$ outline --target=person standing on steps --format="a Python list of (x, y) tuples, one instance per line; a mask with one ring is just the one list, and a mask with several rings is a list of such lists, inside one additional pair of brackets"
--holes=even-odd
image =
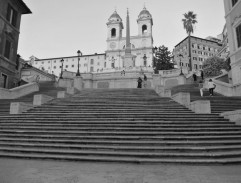
[(214, 90), (216, 86), (213, 82), (212, 79), (209, 79), (208, 86), (209, 92), (211, 97), (212, 95), (213, 97), (213, 90)]
[(147, 88), (147, 78), (145, 74), (144, 73), (144, 77), (143, 88)]
[(197, 77), (195, 73), (193, 73), (193, 79), (196, 84), (197, 78)]
[(137, 81), (138, 83), (137, 89), (138, 88), (142, 88), (142, 80), (140, 76)]
[(201, 77), (203, 81), (204, 79), (204, 73), (202, 69), (201, 71)]

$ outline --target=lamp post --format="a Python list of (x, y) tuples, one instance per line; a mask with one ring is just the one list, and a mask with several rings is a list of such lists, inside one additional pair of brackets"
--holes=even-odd
[(63, 66), (64, 60), (63, 57), (60, 61), (62, 64), (61, 68), (61, 72), (60, 79), (63, 79)]
[(180, 59), (180, 63), (181, 71), (180, 75), (183, 75), (182, 68), (181, 56), (183, 59), (183, 55), (181, 54), (178, 55), (178, 56)]
[(78, 57), (78, 69), (76, 75), (76, 76), (80, 76), (79, 66), (80, 56), (82, 56), (82, 52), (79, 50), (77, 51)]
[(143, 65), (146, 66), (147, 64), (146, 60), (147, 60), (146, 54), (144, 54), (143, 59)]

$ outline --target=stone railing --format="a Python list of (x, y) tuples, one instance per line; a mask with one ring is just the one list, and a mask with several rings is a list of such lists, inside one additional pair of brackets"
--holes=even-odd
[(39, 91), (39, 86), (38, 84), (34, 82), (35, 83), (31, 83), (23, 85), (22, 86), (11, 89), (8, 89), (0, 88), (0, 99), (13, 99), (21, 97), (37, 91)]
[(181, 72), (186, 75), (187, 73), (188, 75), (188, 70), (185, 68), (181, 68), (183, 69), (179, 69), (165, 70), (159, 70), (159, 74), (163, 77), (167, 77), (180, 75), (181, 73)]
[(199, 100), (191, 102), (190, 99), (190, 93), (182, 92), (180, 92), (176, 94), (171, 96), (172, 99), (178, 103), (182, 105), (196, 113), (203, 114), (210, 114), (211, 112), (211, 108), (210, 101), (208, 100)]
[(223, 118), (228, 119), (232, 122), (234, 122), (238, 125), (241, 125), (241, 110), (237, 110), (233, 111), (230, 111), (221, 113), (220, 116), (225, 117)]
[(215, 90), (214, 91), (225, 96), (232, 96), (234, 95), (233, 88), (232, 84), (226, 83), (221, 81), (215, 80), (213, 80), (216, 86)]

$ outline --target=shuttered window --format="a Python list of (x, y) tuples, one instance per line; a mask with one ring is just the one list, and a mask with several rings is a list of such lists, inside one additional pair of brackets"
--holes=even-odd
[(11, 43), (9, 40), (6, 40), (5, 45), (4, 53), (4, 57), (9, 59), (10, 57)]
[(238, 48), (241, 47), (241, 24), (236, 28), (237, 42)]
[(234, 6), (238, 1), (239, 0), (232, 0), (232, 6)]
[(8, 22), (9, 20), (10, 24), (12, 24), (14, 26), (16, 26), (17, 22), (17, 15), (18, 15), (16, 10), (13, 9), (11, 5), (8, 5), (7, 14), (7, 18), (6, 16), (7, 20)]

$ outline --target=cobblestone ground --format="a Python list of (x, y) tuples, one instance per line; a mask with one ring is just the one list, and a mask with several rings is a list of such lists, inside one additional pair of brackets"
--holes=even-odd
[(47, 161), (30, 160), (8, 159), (0, 159), (0, 183), (241, 183), (241, 165), (225, 166), (198, 166), (190, 165), (192, 166), (184, 165), (136, 165), (130, 164), (98, 163), (69, 162), (59, 161)]

